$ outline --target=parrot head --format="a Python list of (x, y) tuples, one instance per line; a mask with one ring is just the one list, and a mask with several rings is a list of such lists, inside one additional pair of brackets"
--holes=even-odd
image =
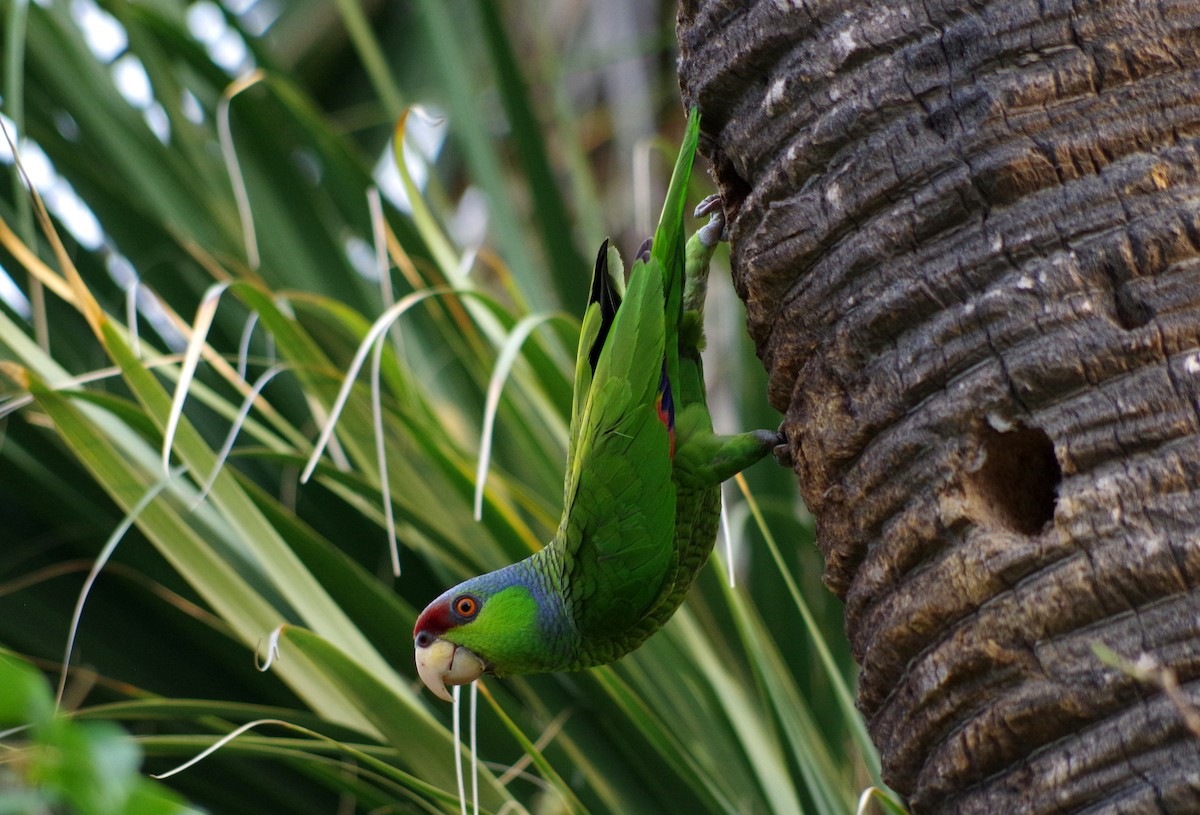
[(418, 674), (426, 686), (441, 699), (451, 701), (446, 686), (470, 683), (485, 673), (503, 676), (561, 669), (567, 661), (568, 639), (564, 634), (569, 627), (559, 596), (545, 589), (530, 561), (526, 560), (469, 580), (447, 591), (430, 603), (418, 618), (413, 632)]

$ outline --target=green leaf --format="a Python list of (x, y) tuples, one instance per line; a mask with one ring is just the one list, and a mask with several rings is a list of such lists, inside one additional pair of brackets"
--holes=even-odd
[[(21, 771), (55, 733), (80, 721), (128, 723), (154, 771), (190, 758), (248, 721), (289, 721), (287, 736), (255, 727), (167, 783), (212, 812), (459, 811), (450, 711), (417, 693), (410, 634), (415, 612), (449, 584), (536, 551), (558, 526), (578, 322), (548, 315), (579, 308), (590, 269), (576, 255), (611, 234), (616, 245), (636, 244), (630, 213), (656, 210), (681, 125), (670, 20), (524, 12), (520, 3), (450, 0), (378, 6), (323, 0), (246, 7), (167, 0), (99, 3), (129, 40), (117, 66), (93, 54), (78, 3), (3, 1), (3, 110), (80, 199), (104, 231), (99, 249), (72, 240), (65, 211), (52, 213), (66, 247), (56, 256), (34, 231), (31, 202), (18, 182), (0, 186), (0, 216), (33, 254), (8, 241), (0, 262), (33, 311), (0, 304), (0, 498), (0, 643), (57, 673), (78, 589), (121, 520), (163, 479), (162, 446), (174, 394), (181, 406), (169, 464), (187, 468), (144, 508), (98, 577), (85, 610), (66, 695), (74, 712), (54, 717), (42, 682), (9, 677), (0, 663), (0, 715), (45, 726), (14, 732), (0, 746), (0, 811), (53, 811), (71, 806), (56, 787), (29, 788)], [(483, 710), (477, 729), (486, 803), (491, 812), (585, 810), (596, 813), (845, 812), (878, 766), (853, 703), (840, 604), (820, 586), (821, 562), (791, 477), (764, 464), (746, 477), (771, 523), (744, 524), (746, 501), (730, 494), (731, 527), (749, 539), (738, 579), (754, 591), (728, 591), (720, 571), (705, 569), (676, 620), (620, 664), (577, 674), (487, 681), (498, 711)], [(761, 371), (722, 267), (711, 278), (709, 363), (720, 376), (726, 428), (774, 427)], [(446, 138), (407, 186), (412, 215), (386, 200), (378, 224), (367, 202), (403, 104), (444, 113)], [(358, 376), (311, 482), (297, 482), (358, 349), (382, 314), (396, 302), (412, 306), (382, 334), (378, 392)], [(179, 361), (202, 297), (215, 282), (230, 286), (196, 355), (190, 382)], [(185, 805), (148, 781), (129, 788), (126, 811), (167, 811)], [(664, 206), (681, 213), (706, 185), (701, 168), (672, 187)], [(362, 260), (380, 227), (392, 267), (387, 287)], [(217, 66), (215, 32), (224, 50), (244, 43), (257, 74)], [(471, 515), (485, 425), (491, 442), (481, 521)], [(282, 658), (260, 674), (254, 651), (282, 623)], [(391, 508), (404, 561), (402, 577), (389, 574), (385, 507)], [(141, 64), (151, 97), (131, 104), (118, 74)], [(227, 455), (218, 453), (245, 403), (249, 412)], [(256, 237), (258, 263), (250, 267), (244, 214)], [(51, 204), (73, 201), (62, 186), (41, 191)], [(228, 113), (227, 156), (217, 132), (220, 110)], [(245, 195), (241, 210), (231, 176), (236, 165)], [(197, 15), (216, 10), (206, 33)], [(253, 394), (265, 371), (281, 372)], [(657, 242), (665, 253), (682, 234)]]
[[(447, 733), (422, 706), (398, 695), (330, 643), (314, 633), (301, 628), (284, 627), (280, 639), (311, 660), (358, 708), (371, 722), (396, 752), (400, 760), (415, 773), (446, 790), (454, 789), (454, 766), (455, 746)], [(481, 800), (488, 808), (497, 808), (510, 797), (495, 781), (494, 777), (485, 771), (482, 775)], [(281, 651), (280, 660), (286, 660), (290, 654)]]
[(141, 762), (141, 750), (115, 725), (104, 722), (92, 722), (71, 726), (54, 727), (45, 748), (36, 754), (36, 761), (29, 773), (40, 783), (57, 790), (80, 815), (117, 815), (124, 813), (138, 779), (137, 772)]
[(30, 725), (41, 725), (53, 715), (54, 707), (52, 696), (43, 677), (29, 664), (18, 659), (12, 654), (0, 651), (0, 729)]

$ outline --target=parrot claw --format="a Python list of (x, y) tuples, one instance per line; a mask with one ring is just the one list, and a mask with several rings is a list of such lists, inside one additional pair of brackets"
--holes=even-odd
[(719, 194), (712, 194), (701, 201), (694, 211), (694, 217), (702, 217), (707, 214), (711, 216), (709, 223), (696, 232), (703, 245), (710, 248), (716, 246), (719, 242), (728, 240), (728, 231), (723, 208), (723, 202)]
[(723, 210), (723, 204), (722, 199), (719, 193), (714, 193), (703, 199), (696, 207), (694, 211), (694, 217), (699, 218), (718, 210)]
[(751, 435), (760, 443), (758, 456), (754, 458), (755, 462), (769, 451), (781, 466), (791, 469), (793, 465), (792, 453), (788, 436), (783, 430), (783, 424), (778, 431), (762, 430), (751, 431)]
[(779, 430), (775, 434), (775, 442), (772, 449), (772, 453), (777, 463), (782, 467), (789, 469), (794, 469), (795, 464), (790, 439), (788, 434), (785, 430), (786, 422), (780, 424)]
[(779, 466), (789, 469), (794, 469), (794, 461), (790, 446), (786, 441), (774, 446), (772, 453)]

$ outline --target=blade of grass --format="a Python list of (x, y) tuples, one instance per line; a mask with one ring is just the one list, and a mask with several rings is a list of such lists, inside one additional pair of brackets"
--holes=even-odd
[[(237, 739), (252, 730), (268, 725), (279, 727), (301, 734), (316, 742), (320, 742), (370, 767), (378, 777), (392, 783), (394, 788), (411, 793), (405, 797), (428, 812), (437, 813), (441, 810), (428, 804), (427, 799), (447, 804), (453, 803), (453, 797), (436, 787), (379, 759), (369, 752), (329, 737), (317, 731), (282, 719), (262, 718), (238, 726), (183, 763), (164, 772), (150, 775), (157, 779), (165, 779), (191, 768), (216, 752), (231, 745)], [(247, 744), (243, 739), (242, 752), (279, 754), (285, 750), (300, 759), (319, 760), (319, 756), (314, 754), (315, 745), (311, 741), (274, 739), (258, 739)], [(163, 737), (154, 741), (158, 746), (167, 743), (179, 744), (182, 740), (177, 737)]]
[[(9, 141), (11, 147), (14, 140), (22, 135), (26, 125), (24, 111), (24, 81), (25, 39), (28, 2), (10, 2), (5, 33), (4, 84), (3, 91), (4, 109), (17, 131)], [(17, 231), (25, 244), (31, 244), (36, 238), (30, 200), (24, 193), (24, 187), (15, 162), (12, 169), (13, 200), (16, 213)], [(47, 320), (44, 285), (37, 277), (31, 275), (29, 285), (29, 301), (36, 340), (43, 349), (49, 349), (49, 332)]]
[(336, 0), (336, 5), (348, 33), (370, 80), (374, 90), (380, 100), (389, 119), (395, 119), (400, 116), (404, 106), (403, 99), (398, 87), (392, 77), (387, 59), (365, 16), (361, 6), (356, 0)]
[(777, 647), (751, 605), (746, 600), (745, 594), (727, 586), (726, 591), (727, 602), (739, 628), (739, 634), (754, 673), (782, 726), (790, 747), (791, 755), (799, 767), (805, 788), (814, 801), (820, 815), (838, 815), (847, 811), (853, 804), (850, 790), (844, 784), (846, 772), (833, 757), (823, 735), (813, 719), (807, 701), (799, 694)]
[(755, 774), (764, 798), (775, 815), (786, 813), (800, 814), (803, 810), (793, 788), (786, 761), (786, 753), (781, 749), (775, 736), (762, 720), (762, 711), (756, 709), (744, 688), (738, 686), (712, 647), (711, 642), (689, 614), (677, 615), (683, 638), (688, 642), (691, 656), (721, 702), (723, 711), (737, 735), (750, 767)]
[(480, 684), (481, 692), (506, 729), (520, 745), (525, 754), (530, 757), (534, 765), (542, 776), (558, 794), (567, 811), (581, 815), (588, 812), (582, 803), (558, 773), (545, 758), (543, 754), (506, 713), (485, 685)]
[[(303, 617), (315, 628), (341, 643), (381, 677), (395, 675), (357, 628), (352, 625), (337, 606), (236, 483), (231, 473), (220, 471), (211, 488), (210, 499), (222, 516), (229, 521), (238, 541), (253, 555), (271, 582)], [(154, 421), (164, 427), (170, 408), (164, 390), (133, 355), (114, 327), (106, 321), (100, 326), (105, 347), (123, 370), (126, 382)], [(174, 449), (192, 473), (209, 473), (216, 467), (216, 457), (186, 418), (182, 416), (178, 423)]]
[[(436, 723), (423, 706), (410, 701), (412, 695), (399, 696), (331, 643), (315, 633), (299, 627), (285, 626), (280, 639), (292, 647), (279, 664), (286, 662), (292, 652), (305, 654), (345, 694), (352, 699), (391, 745), (404, 756), (420, 777), (441, 785), (442, 790), (455, 789), (454, 773), (450, 759), (456, 746), (450, 733)], [(484, 795), (487, 806), (495, 808), (512, 796), (497, 784), (494, 777), (488, 772), (484, 776)]]
[(261, 261), (254, 220), (242, 171), (233, 139), (230, 113), (233, 98), (243, 90), (262, 79), (263, 75), (261, 71), (255, 71), (250, 75), (231, 83), (222, 94), (217, 107), (217, 129), (222, 155), (235, 199), (242, 229), (247, 265), (252, 270), (258, 269)]
[[(184, 403), (202, 350), (206, 344), (207, 335), (222, 294), (230, 284), (225, 281), (214, 285), (206, 291), (196, 312), (180, 372), (176, 385), (163, 437), (162, 462), (164, 474), (169, 471), (171, 448), (182, 413)], [(130, 349), (133, 356), (138, 357), (137, 353)]]
[(543, 136), (544, 127), (535, 114), (528, 86), (522, 73), (500, 12), (500, 5), (490, 0), (476, 0), (475, 4), (492, 64), (495, 68), (496, 88), (503, 104), (512, 134), (511, 140), (530, 192), (533, 210), (531, 222), (539, 235), (558, 286), (559, 299), (567, 303), (584, 303), (587, 297), (587, 280), (582, 272), (588, 267), (576, 245), (568, 208), (549, 162), (549, 152)]
[(492, 438), (501, 392), (525, 341), (539, 326), (552, 320), (564, 319), (563, 315), (549, 313), (526, 316), (514, 326), (497, 359), (487, 390), (487, 399), (484, 410), (484, 420), (479, 447), (480, 451), (476, 480), (474, 507), (474, 517), (477, 521), (482, 519), (483, 498), (492, 446)]
[(880, 778), (880, 764), (878, 754), (853, 701), (852, 695), (821, 634), (820, 629), (797, 586), (768, 527), (743, 475), (739, 473), (735, 478), (759, 529), (763, 536), (776, 568), (784, 579), (793, 602), (800, 614), (811, 642), (834, 690), (835, 698), (849, 727), (849, 731), (865, 762), (872, 778), (877, 785), (884, 786)]
[[(235, 567), (222, 558), (173, 510), (161, 499), (147, 505), (136, 517), (136, 524), (177, 571), (185, 575), (199, 593), (233, 629), (244, 642), (253, 642), (279, 623), (280, 614), (246, 583)], [(145, 470), (141, 471), (123, 457), (88, 415), (99, 410), (87, 404), (74, 407), (68, 398), (50, 389), (33, 374), (27, 374), (25, 384), (54, 423), (60, 436), (124, 512), (130, 513), (150, 484)], [(280, 675), (306, 701), (329, 718), (370, 733), (373, 729), (363, 715), (307, 665), (305, 660), (297, 660)]]
[(539, 269), (529, 248), (524, 230), (510, 199), (493, 129), (482, 113), (489, 108), (479, 102), (480, 88), (475, 58), (470, 46), (460, 35), (463, 21), (453, 19), (451, 7), (441, 0), (420, 0), (420, 15), (440, 77), (446, 88), (452, 124), (452, 134), (462, 145), (475, 179), (490, 201), (489, 214), (496, 224), (492, 230), (521, 288), (530, 298), (531, 308), (545, 310), (554, 306), (547, 293), (552, 290)]
[(590, 672), (615, 706), (650, 743), (657, 753), (673, 767), (681, 779), (693, 789), (694, 793), (707, 800), (710, 812), (734, 812), (739, 810), (736, 802), (728, 797), (719, 784), (697, 764), (687, 745), (674, 730), (659, 718), (644, 698), (637, 693), (610, 667), (601, 667)]
[(134, 504), (102, 548), (86, 578), (75, 606), (64, 651), (63, 664), (55, 696), (55, 706), (61, 706), (65, 689), (71, 657), (85, 602), (96, 579), (126, 533), (146, 506), (157, 497), (170, 481), (180, 476), (183, 472), (182, 468), (176, 468), (150, 487), (142, 497)]

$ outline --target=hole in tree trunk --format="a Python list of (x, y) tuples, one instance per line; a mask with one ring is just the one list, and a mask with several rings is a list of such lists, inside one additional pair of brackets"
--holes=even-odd
[(1121, 327), (1126, 330), (1132, 330), (1145, 326), (1155, 315), (1154, 309), (1149, 305), (1130, 293), (1126, 287), (1122, 286), (1117, 291), (1115, 297), (1116, 314)]
[(718, 153), (711, 156), (711, 161), (713, 174), (721, 191), (723, 208), (727, 220), (732, 221), (736, 216), (744, 201), (751, 191), (751, 187), (737, 172), (731, 161), (724, 154)]
[(1016, 425), (1014, 429), (1003, 433), (985, 425), (979, 437), (979, 467), (966, 474), (964, 486), (970, 515), (979, 523), (997, 526), (1026, 535), (1038, 534), (1053, 519), (1062, 473), (1054, 452), (1053, 443), (1043, 430)]

